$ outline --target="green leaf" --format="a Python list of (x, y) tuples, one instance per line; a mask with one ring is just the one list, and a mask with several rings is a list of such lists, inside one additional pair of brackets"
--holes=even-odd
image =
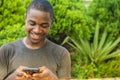
[(94, 36), (94, 40), (93, 45), (94, 45), (94, 49), (95, 51), (98, 47), (98, 42), (99, 30), (99, 22), (97, 22), (97, 23)]

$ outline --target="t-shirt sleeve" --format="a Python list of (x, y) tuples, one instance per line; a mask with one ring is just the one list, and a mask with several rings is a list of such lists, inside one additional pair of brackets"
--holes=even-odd
[(5, 51), (6, 47), (4, 46), (3, 45), (0, 49), (0, 79), (4, 79), (3, 78), (7, 73), (7, 67), (8, 61), (7, 63), (8, 59), (6, 55), (5, 56), (6, 49)]
[(58, 70), (58, 77), (61, 78), (71, 78), (71, 64), (70, 53), (65, 49), (62, 54), (61, 57), (61, 62), (60, 66)]

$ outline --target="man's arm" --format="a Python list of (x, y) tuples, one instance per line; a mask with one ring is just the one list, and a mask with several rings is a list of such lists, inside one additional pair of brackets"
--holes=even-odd
[(3, 78), (7, 73), (7, 67), (8, 59), (10, 59), (6, 57), (7, 49), (6, 51), (7, 47), (6, 46), (2, 46), (1, 48), (0, 46), (0, 80), (3, 80)]
[[(16, 69), (13, 70), (10, 72), (3, 78), (3, 80), (7, 80), (7, 78), (9, 78), (11, 76), (11, 78), (10, 78), (12, 80), (13, 74), (15, 72)], [(11, 75), (12, 75), (12, 76)], [(9, 80), (9, 79), (8, 80)]]
[(18, 68), (13, 70), (8, 74), (5, 76), (3, 80), (29, 80), (30, 79), (31, 80), (31, 76), (30, 75), (25, 73), (24, 71), (23, 73), (23, 68), (26, 68), (23, 66), (22, 66), (18, 67)]
[[(22, 66), (21, 65), (18, 69), (11, 71), (7, 76), (6, 74), (6, 78), (5, 76), (3, 80), (17, 80), (15, 79), (24, 80), (32, 79), (39, 80), (50, 80), (48, 79), (55, 80), (71, 80), (67, 78), (58, 79), (58, 77), (54, 74), (47, 68), (43, 66), (44, 67), (40, 67), (40, 72), (39, 73), (35, 73), (31, 76), (27, 74), (24, 74), (22, 71), (24, 67)], [(22, 75), (17, 75), (20, 74)], [(1, 80), (2, 80), (2, 79), (1, 78)]]
[(61, 55), (61, 60), (60, 67), (58, 69), (58, 77), (62, 79), (60, 80), (64, 79), (62, 80), (70, 80), (71, 76), (71, 61), (70, 54), (66, 49), (62, 52), (64, 53)]

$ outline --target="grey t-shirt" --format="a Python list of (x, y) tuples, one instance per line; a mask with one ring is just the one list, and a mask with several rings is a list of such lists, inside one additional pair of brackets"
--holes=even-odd
[(48, 68), (55, 74), (60, 78), (67, 78), (71, 77), (71, 66), (70, 53), (63, 47), (56, 44), (52, 42), (47, 39), (46, 42), (46, 43), (42, 48), (36, 49), (33, 50), (28, 48), (23, 44), (22, 40), (17, 40), (19, 41), (8, 43), (10, 44), (3, 45), (0, 49), (0, 78), (3, 78), (7, 73), (16, 68), (22, 65), (23, 66), (31, 67), (35, 67), (46, 66)]

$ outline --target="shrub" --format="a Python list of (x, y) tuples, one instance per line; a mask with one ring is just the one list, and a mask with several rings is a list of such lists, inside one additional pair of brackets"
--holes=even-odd
[(0, 46), (5, 43), (7, 43), (11, 41), (13, 41), (21, 37), (23, 37), (23, 33), (19, 32), (21, 31), (21, 28), (24, 24), (24, 19), (25, 9), (29, 1), (30, 3), (30, 0), (20, 1), (22, 0), (1, 0), (0, 3), (1, 4), (0, 7)]
[(91, 64), (86, 63), (85, 65), (82, 61), (80, 63), (80, 60), (77, 60), (81, 58), (77, 55), (79, 54), (76, 54), (72, 56), (72, 59), (78, 59), (75, 61), (77, 62), (73, 64), (72, 69), (72, 77), (83, 79), (92, 78), (109, 78), (120, 77), (120, 73), (119, 75), (120, 71), (120, 63), (119, 65), (120, 61), (120, 57), (119, 56), (115, 58), (109, 60), (105, 62), (103, 62), (97, 66), (91, 63)]
[[(95, 24), (98, 19), (100, 22), (100, 26), (102, 29), (100, 30), (104, 30), (106, 28), (107, 31), (110, 35), (110, 39), (116, 39), (119, 35), (120, 37), (120, 21), (119, 23), (120, 19), (120, 5), (119, 7), (120, 3), (120, 0), (93, 0), (90, 5), (88, 11), (89, 16), (93, 18), (93, 23), (94, 21), (93, 25)], [(109, 26), (106, 25), (110, 24), (109, 25)]]
[(4, 30), (3, 29), (0, 33), (0, 45), (13, 41), (16, 41), (14, 40), (19, 39), (23, 37), (24, 36), (25, 36), (24, 26), (20, 24), (16, 24), (14, 25), (5, 27)]
[[(99, 36), (99, 24), (97, 24), (96, 27), (94, 34), (94, 38), (92, 42), (91, 40), (92, 43), (90, 43), (90, 41), (83, 38), (79, 37), (79, 40), (77, 40), (73, 38), (67, 37), (64, 41), (63, 43), (67, 43), (75, 49), (78, 57), (77, 56), (76, 63), (78, 64), (75, 64), (75, 68), (79, 74), (77, 74), (79, 79), (79, 75), (82, 75), (81, 70), (77, 70), (80, 69), (80, 65), (81, 66), (85, 69), (84, 73), (83, 77), (85, 75), (86, 75), (88, 79), (88, 75), (90, 77), (94, 77), (98, 76), (96, 77), (100, 76), (95, 74), (96, 72), (96, 71), (101, 63), (103, 63), (109, 60), (118, 56), (119, 56), (120, 50), (116, 50), (116, 48), (118, 44), (120, 41), (120, 37), (119, 37), (115, 40), (109, 40), (109, 35), (105, 29), (104, 32), (103, 31), (102, 36)], [(101, 37), (101, 39), (98, 38)], [(87, 70), (89, 71), (85, 72)]]
[(108, 65), (109, 65), (107, 69), (105, 70), (107, 70), (106, 75), (107, 73), (108, 77), (117, 77), (115, 76), (120, 77), (120, 73), (119, 75), (120, 71), (120, 63), (119, 65), (120, 61), (120, 58), (117, 58), (117, 59), (109, 61)]
[(55, 20), (50, 33), (49, 36), (50, 39), (59, 44), (61, 44), (61, 43), (67, 35), (68, 36), (80, 36), (88, 38), (90, 37), (90, 32), (89, 28), (87, 24), (87, 20), (88, 18), (85, 14), (85, 7), (82, 1), (83, 0), (50, 0), (53, 5), (54, 9), (55, 16)]

